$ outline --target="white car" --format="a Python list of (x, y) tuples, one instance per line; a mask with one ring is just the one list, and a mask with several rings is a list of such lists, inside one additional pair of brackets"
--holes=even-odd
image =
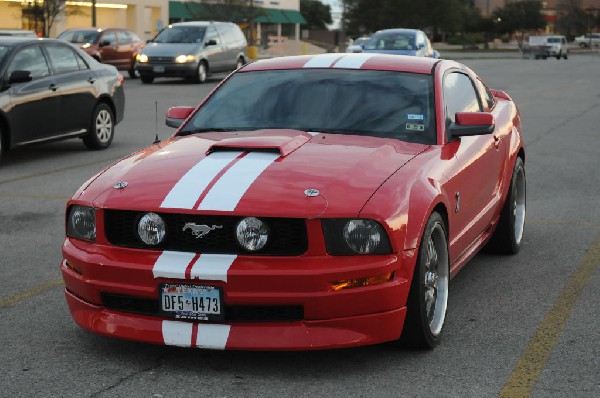
[(370, 38), (368, 37), (362, 37), (354, 40), (352, 44), (347, 47), (346, 52), (349, 53), (358, 53), (362, 52), (362, 44), (366, 43)]
[(582, 48), (589, 47), (591, 42), (592, 47), (593, 46), (600, 46), (600, 33), (593, 33), (589, 34), (583, 35), (575, 38), (575, 43), (579, 45)]

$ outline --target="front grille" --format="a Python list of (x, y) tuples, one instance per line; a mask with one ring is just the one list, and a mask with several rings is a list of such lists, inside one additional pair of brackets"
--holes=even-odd
[[(304, 319), (304, 310), (302, 306), (251, 306), (225, 305), (225, 322), (289, 322), (300, 321)], [(103, 305), (108, 309), (123, 312), (157, 316), (161, 316), (159, 309), (159, 304), (158, 299), (150, 299), (107, 293), (102, 293), (101, 296)]]
[[(270, 232), (268, 243), (260, 251), (249, 253), (238, 245), (235, 235), (236, 224), (244, 217), (192, 215), (186, 214), (158, 213), (165, 220), (167, 232), (164, 241), (156, 246), (148, 246), (139, 239), (137, 232), (137, 223), (146, 212), (115, 210), (105, 210), (105, 231), (107, 239), (112, 245), (125, 247), (204, 253), (268, 255), (295, 256), (303, 254), (308, 248), (306, 225), (304, 219), (261, 218), (268, 226)], [(211, 226), (217, 225), (223, 228), (213, 230), (201, 238), (195, 238), (190, 229), (184, 232), (183, 228), (186, 223)]]
[(167, 57), (153, 56), (149, 56), (148, 58), (148, 62), (151, 63), (161, 64), (162, 63), (173, 63), (175, 62), (175, 58), (173, 57)]

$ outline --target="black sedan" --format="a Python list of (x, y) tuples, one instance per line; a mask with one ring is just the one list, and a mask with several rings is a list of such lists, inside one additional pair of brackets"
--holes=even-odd
[(81, 138), (86, 146), (91, 149), (106, 149), (113, 140), (115, 125), (123, 119), (125, 100), (123, 86), (123, 78), (114, 66), (101, 64), (82, 51), (65, 42), (51, 39), (0, 38), (0, 153), (4, 150), (27, 144), (77, 137)]

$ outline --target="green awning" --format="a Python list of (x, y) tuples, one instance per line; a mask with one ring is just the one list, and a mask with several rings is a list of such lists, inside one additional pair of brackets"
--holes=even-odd
[[(174, 1), (169, 1), (169, 20), (228, 20), (238, 23), (248, 21), (250, 16), (241, 6), (231, 6), (219, 4), (205, 4), (192, 1), (188, 2)], [(254, 21), (258, 23), (285, 24), (306, 24), (305, 20), (299, 12), (294, 10), (285, 10), (269, 8), (254, 7)]]
[(286, 17), (290, 23), (299, 24), (306, 24), (306, 21), (302, 15), (299, 11), (291, 10), (283, 10), (283, 12)]

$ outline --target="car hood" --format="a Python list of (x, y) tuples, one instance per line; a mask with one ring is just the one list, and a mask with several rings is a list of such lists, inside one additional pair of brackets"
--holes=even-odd
[(195, 54), (199, 51), (201, 43), (148, 43), (141, 52), (149, 56), (174, 57), (180, 55)]
[(328, 134), (311, 134), (295, 130), (259, 130), (254, 132), (208, 133), (173, 138), (147, 148), (124, 159), (103, 172), (88, 187), (82, 187), (75, 198), (83, 202), (91, 202), (95, 207), (133, 210), (225, 212), (235, 214), (280, 217), (340, 217), (357, 215), (372, 195), (387, 178), (429, 146), (419, 144), (404, 143), (394, 139)]

